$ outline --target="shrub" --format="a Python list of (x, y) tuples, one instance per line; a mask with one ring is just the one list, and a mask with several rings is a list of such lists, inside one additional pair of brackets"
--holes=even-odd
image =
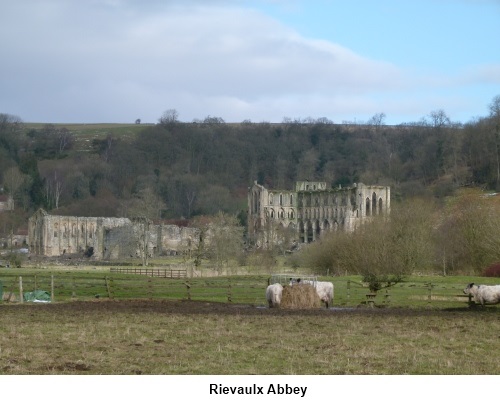
[(483, 271), (482, 276), (485, 277), (500, 277), (500, 263), (494, 263)]
[(20, 268), (22, 265), (23, 260), (21, 256), (15, 253), (11, 253), (6, 257), (8, 262), (10, 262), (10, 267), (15, 268)]

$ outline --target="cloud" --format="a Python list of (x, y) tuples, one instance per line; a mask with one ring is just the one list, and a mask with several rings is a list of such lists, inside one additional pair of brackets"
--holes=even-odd
[[(102, 121), (131, 122), (137, 118), (153, 123), (167, 108), (177, 108), (181, 120), (188, 121), (210, 115), (220, 116), (227, 121), (240, 121), (244, 119), (276, 121), (285, 116), (325, 116), (339, 119), (339, 115), (372, 114), (381, 111), (382, 107), (373, 96), (379, 94), (397, 94), (418, 85), (419, 81), (410, 78), (409, 73), (387, 62), (365, 58), (333, 42), (306, 38), (278, 21), (249, 6), (247, 1), (229, 0), (203, 1), (199, 0), (175, 1), (104, 0), (87, 2), (54, 0), (12, 2), (3, 8), (0, 18), (0, 36), (12, 39), (3, 46), (3, 62), (0, 66), (0, 112), (14, 113), (25, 119), (58, 122), (93, 122)], [(481, 77), (497, 77), (498, 70), (485, 68)], [(421, 76), (421, 82), (430, 87), (436, 85)]]

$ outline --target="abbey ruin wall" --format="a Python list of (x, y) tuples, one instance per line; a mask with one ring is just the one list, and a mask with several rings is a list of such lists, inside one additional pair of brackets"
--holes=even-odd
[(325, 232), (338, 231), (352, 231), (371, 217), (378, 215), (387, 215), (390, 211), (390, 188), (386, 186), (355, 184), (351, 187), (328, 188), (326, 182), (306, 181), (298, 181), (294, 190), (285, 190), (269, 189), (256, 183), (248, 191), (248, 232), (249, 236), (257, 246), (263, 246), (278, 239), (288, 239), (287, 243), (307, 243), (315, 241)]
[(192, 228), (181, 228), (175, 225), (155, 224), (144, 218), (133, 219), (125, 218), (91, 217), (63, 216), (50, 215), (40, 208), (29, 220), (28, 237), (31, 254), (49, 257), (60, 256), (86, 256), (98, 260), (105, 260), (136, 257), (140, 257), (145, 251), (150, 257), (177, 254), (187, 249), (196, 248), (199, 237), (198, 229)]

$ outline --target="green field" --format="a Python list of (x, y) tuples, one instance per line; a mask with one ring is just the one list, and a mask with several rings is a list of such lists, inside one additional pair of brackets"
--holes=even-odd
[[(3, 291), (16, 290), (21, 276), (24, 292), (34, 288), (50, 290), (53, 279), (54, 303), (3, 303), (0, 307), (0, 374), (61, 374), (236, 375), (271, 374), (288, 375), (437, 374), (456, 375), (499, 374), (500, 306), (470, 308), (461, 290), (471, 280), (467, 277), (415, 277), (377, 295), (373, 309), (366, 304), (366, 289), (357, 277), (330, 277), (335, 286), (334, 308), (307, 310), (268, 309), (265, 302), (266, 275), (179, 279), (170, 279), (112, 273), (108, 270), (70, 270), (0, 269)], [(476, 283), (498, 284), (500, 280), (475, 278)]]
[[(62, 124), (51, 124), (58, 128), (67, 128), (74, 137), (75, 144), (73, 149), (78, 152), (91, 150), (90, 149), (93, 140), (102, 140), (109, 136), (119, 138), (122, 140), (132, 140), (136, 138), (139, 133), (152, 124), (140, 124), (106, 123), (78, 124), (72, 123)], [(26, 123), (25, 125), (27, 129), (33, 129), (40, 130), (47, 124), (35, 123)]]
[[(270, 275), (223, 276), (215, 277), (180, 278), (176, 279), (130, 274), (115, 273), (106, 268), (102, 270), (86, 270), (64, 269), (52, 270), (18, 269), (1, 269), (0, 276), (4, 293), (12, 293), (19, 299), (21, 284), (23, 292), (38, 290), (46, 290), (53, 294), (55, 302), (95, 299), (96, 295), (100, 298), (121, 299), (190, 299), (196, 301), (206, 301), (244, 304), (257, 306), (266, 305), (265, 292)], [(463, 294), (464, 287), (471, 282), (478, 284), (500, 284), (500, 278), (490, 278), (459, 276), (414, 276), (388, 289), (380, 291), (374, 299), (373, 305), (377, 307), (446, 309), (468, 307), (468, 296)], [(335, 288), (333, 306), (342, 307), (354, 307), (367, 305), (368, 288), (363, 285), (359, 276), (344, 276), (342, 277), (320, 277), (319, 280), (333, 282)]]

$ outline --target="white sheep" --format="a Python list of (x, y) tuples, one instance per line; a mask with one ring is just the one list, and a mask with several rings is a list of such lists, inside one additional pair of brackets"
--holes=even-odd
[(473, 283), (469, 283), (463, 291), (465, 295), (471, 294), (473, 297), (475, 302), (480, 304), (484, 307), (485, 304), (496, 304), (500, 303), (500, 285), (491, 286), (485, 285), (476, 285)]
[(308, 280), (303, 280), (299, 279), (290, 279), (290, 284), (291, 286), (296, 283), (309, 284), (314, 286), (317, 294), (322, 302), (324, 302), (327, 309), (332, 302), (333, 304), (334, 292), (334, 287), (333, 283), (329, 282), (316, 281)]
[(283, 289), (283, 287), (280, 283), (276, 283), (268, 286), (266, 290), (266, 298), (269, 304), (269, 307), (272, 308), (274, 307), (279, 308), (281, 301)]

